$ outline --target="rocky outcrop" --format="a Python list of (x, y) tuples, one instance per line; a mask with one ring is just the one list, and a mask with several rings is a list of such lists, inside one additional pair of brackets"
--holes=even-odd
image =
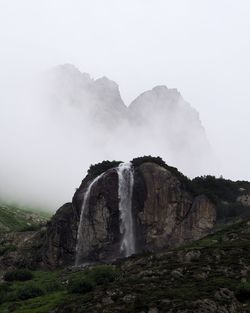
[[(216, 213), (214, 205), (204, 196), (200, 195), (195, 197), (188, 191), (185, 186), (173, 172), (155, 163), (147, 162), (134, 168), (134, 183), (132, 203), (132, 210), (135, 238), (136, 252), (149, 251), (156, 251), (201, 238), (210, 232), (216, 221)], [(80, 263), (100, 261), (111, 261), (122, 257), (120, 247), (122, 236), (120, 229), (120, 218), (118, 192), (118, 177), (117, 172), (114, 168), (108, 170), (98, 178), (91, 188), (87, 205), (82, 217), (80, 238), (77, 234), (84, 198), (87, 189), (93, 178), (89, 175), (85, 178), (73, 197), (73, 202), (65, 205), (59, 209), (48, 226), (46, 243), (43, 248), (44, 254), (44, 263), (51, 266), (74, 263), (76, 258), (76, 246), (81, 238), (80, 246), (81, 250)]]
[(44, 228), (36, 231), (16, 231), (1, 233), (0, 240), (0, 271), (5, 271), (8, 269), (18, 268), (22, 267), (35, 268), (39, 264), (40, 264), (42, 259), (40, 251), (41, 247), (44, 242)]
[(56, 266), (64, 264), (72, 264), (74, 261), (75, 255), (76, 237), (79, 218), (75, 209), (72, 203), (66, 203), (59, 209), (48, 224), (46, 234), (45, 243), (42, 249), (43, 261), (46, 265), (52, 266)]
[(107, 267), (109, 272), (118, 274), (117, 280), (109, 282), (105, 280), (84, 297), (80, 294), (64, 296), (63, 302), (59, 302), (58, 308), (53, 307), (56, 313), (81, 313), (84, 309), (85, 313), (101, 312), (124, 313), (130, 312), (137, 313), (150, 313), (248, 313), (250, 304), (249, 287), (250, 270), (249, 265), (250, 241), (250, 221), (231, 225), (216, 233), (186, 246), (155, 253), (149, 253), (135, 256), (115, 262), (112, 266), (92, 266), (74, 269), (63, 270), (62, 280), (64, 284), (67, 276), (69, 282), (73, 278), (91, 275), (95, 272), (100, 273), (100, 268), (106, 269), (105, 273), (107, 278)]
[[(79, 249), (81, 249), (81, 256), (79, 262), (84, 262), (100, 260), (111, 260), (117, 258), (117, 251), (119, 251), (119, 247), (120, 233), (119, 229), (118, 192), (118, 179), (116, 170), (112, 169), (103, 174), (92, 188), (89, 197), (89, 203), (84, 212), (81, 238), (84, 241), (79, 244)], [(83, 202), (83, 196), (80, 188), (74, 199), (76, 201)], [(81, 209), (80, 205), (79, 216)]]
[[(138, 210), (136, 222), (142, 233), (139, 250), (148, 250), (153, 251), (161, 249), (168, 246), (173, 246), (188, 241), (199, 239), (210, 231), (214, 225), (216, 220), (216, 213), (214, 205), (204, 196), (193, 197), (190, 193), (187, 192), (175, 175), (166, 169), (155, 164), (151, 163), (144, 163), (138, 168), (137, 175), (141, 175), (145, 185), (145, 197), (144, 202), (141, 202), (141, 206)], [(135, 189), (135, 198), (137, 193)]]

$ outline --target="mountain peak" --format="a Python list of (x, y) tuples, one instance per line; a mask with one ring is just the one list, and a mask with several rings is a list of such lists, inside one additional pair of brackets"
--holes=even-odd
[(59, 65), (53, 68), (52, 71), (60, 76), (69, 77), (73, 77), (76, 79), (88, 81), (90, 82), (92, 80), (89, 74), (85, 72), (81, 72), (75, 65), (68, 63), (60, 65)]
[(95, 84), (105, 87), (109, 88), (110, 89), (115, 89), (119, 88), (117, 83), (105, 76), (102, 77), (95, 80)]
[(153, 88), (152, 87), (152, 91), (156, 93), (157, 94), (170, 94), (178, 96), (180, 96), (180, 92), (175, 88), (169, 88), (165, 85), (158, 85)]

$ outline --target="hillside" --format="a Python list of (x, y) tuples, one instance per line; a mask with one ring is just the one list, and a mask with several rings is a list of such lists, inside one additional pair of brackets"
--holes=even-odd
[(50, 218), (51, 214), (45, 212), (21, 208), (11, 205), (4, 204), (0, 204), (0, 233), (4, 232), (17, 231), (21, 231), (34, 230), (39, 228), (46, 223), (49, 218)]
[(12, 205), (0, 204), (0, 271), (17, 266), (17, 267), (24, 266), (24, 258), (26, 266), (32, 261), (31, 255), (36, 254), (38, 248), (41, 243), (41, 238), (42, 230), (46, 224), (50, 217), (49, 213), (41, 211), (21, 208)]
[(118, 261), (111, 266), (107, 265), (92, 266), (84, 269), (76, 268), (58, 269), (52, 272), (42, 271), (33, 271), (29, 281), (21, 282), (3, 282), (0, 286), (0, 299), (2, 303), (0, 311), (4, 313), (43, 313), (47, 312), (62, 313), (70, 312), (75, 313), (101, 313), (132, 312), (159, 313), (163, 312), (182, 313), (212, 313), (216, 312), (231, 313), (250, 312), (250, 274), (249, 270), (250, 254), (250, 222), (245, 221), (225, 228), (216, 233), (194, 243), (190, 245), (154, 254), (148, 254), (133, 256), (125, 260)]

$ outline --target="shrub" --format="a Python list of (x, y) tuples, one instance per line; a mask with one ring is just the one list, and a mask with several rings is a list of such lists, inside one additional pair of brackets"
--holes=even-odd
[(19, 288), (16, 292), (16, 298), (21, 300), (25, 300), (31, 298), (37, 297), (43, 295), (44, 293), (42, 289), (38, 286), (33, 283), (27, 283)]
[(68, 287), (67, 289), (69, 293), (79, 293), (83, 294), (92, 291), (95, 287), (97, 285), (101, 285), (109, 283), (114, 281), (120, 276), (120, 272), (114, 267), (110, 265), (98, 265), (100, 266), (96, 266), (90, 270), (88, 270), (76, 277), (71, 279), (69, 282)]
[(88, 274), (91, 279), (92, 280), (98, 285), (105, 284), (111, 282), (112, 282), (118, 278), (119, 276), (119, 272), (113, 266), (107, 265), (99, 265), (92, 269)]
[(139, 166), (144, 163), (149, 162), (157, 164), (160, 166), (165, 167), (166, 165), (166, 164), (161, 157), (157, 156), (159, 157), (153, 157), (150, 155), (146, 156), (144, 156), (135, 158), (132, 160), (132, 164), (135, 166)]
[(132, 160), (132, 164), (135, 166), (139, 166), (144, 163), (149, 162), (157, 164), (162, 167), (168, 170), (178, 178), (178, 179), (182, 184), (189, 192), (194, 193), (194, 191), (192, 185), (191, 180), (189, 179), (184, 175), (180, 172), (179, 172), (177, 168), (167, 165), (161, 157), (153, 157), (150, 155), (148, 156), (146, 156), (135, 158)]
[(203, 176), (194, 178), (192, 181), (193, 186), (197, 194), (205, 194), (216, 204), (217, 204), (219, 199), (220, 200), (231, 202), (234, 202), (239, 194), (239, 186), (234, 182), (233, 181), (222, 178), (217, 178), (213, 176), (209, 175), (205, 176)]
[(9, 292), (11, 288), (10, 289), (10, 284), (8, 283), (1, 283), (0, 286), (0, 304), (4, 303), (6, 301), (8, 292)]
[(17, 249), (15, 245), (9, 244), (7, 245), (6, 245), (2, 247), (0, 247), (0, 256), (1, 256), (8, 253), (9, 252), (16, 251)]
[(243, 204), (239, 202), (235, 202), (233, 203), (229, 203), (225, 204), (223, 203), (219, 203), (217, 206), (217, 219), (220, 220), (226, 220), (232, 218), (241, 216), (246, 218), (249, 217), (250, 212), (249, 211), (249, 207), (243, 205)]
[(73, 280), (69, 282), (68, 287), (68, 292), (71, 293), (79, 293), (84, 294), (89, 292), (93, 290), (94, 288), (94, 283), (89, 279), (85, 277), (81, 277), (83, 278), (78, 278)]
[(32, 224), (31, 225), (27, 225), (23, 226), (20, 230), (22, 232), (31, 231), (35, 231), (39, 230), (42, 226), (43, 225), (36, 224), (38, 225)]
[(25, 269), (20, 269), (11, 271), (5, 273), (4, 278), (5, 281), (25, 281), (29, 280), (33, 278), (33, 275), (29, 270)]
[(109, 169), (116, 167), (122, 162), (120, 161), (109, 161), (108, 160), (92, 165), (91, 165), (88, 171), (88, 174), (95, 177), (105, 172)]
[(243, 283), (238, 286), (236, 293), (236, 297), (238, 300), (242, 302), (249, 301), (250, 297), (250, 283), (248, 282), (244, 283)]

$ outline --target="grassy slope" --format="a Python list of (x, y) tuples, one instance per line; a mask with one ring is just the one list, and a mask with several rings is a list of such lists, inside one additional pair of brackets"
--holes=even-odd
[[(131, 312), (148, 312), (150, 308), (157, 308), (159, 313), (164, 312), (196, 312), (196, 306), (206, 305), (210, 306), (214, 305), (218, 307), (213, 311), (227, 309), (234, 303), (236, 312), (250, 312), (250, 274), (249, 270), (250, 258), (250, 223), (244, 222), (227, 228), (196, 242), (191, 245), (157, 254), (142, 255), (130, 258), (115, 265), (122, 274), (115, 282), (97, 285), (93, 291), (83, 294), (74, 294), (67, 292), (67, 283), (75, 277), (84, 277), (89, 270), (73, 273), (66, 269), (53, 272), (39, 271), (34, 272), (33, 283), (42, 288), (45, 294), (35, 298), (22, 301), (15, 299), (15, 292), (22, 286), (31, 282), (15, 282), (9, 284), (9, 300), (0, 306), (0, 312), (6, 313), (10, 312), (17, 313), (44, 313), (57, 308), (57, 312), (83, 312), (87, 313), (98, 312)], [(224, 288), (233, 292), (228, 296), (221, 296), (220, 291)], [(196, 301), (205, 301), (199, 303)]]
[(40, 211), (24, 209), (9, 205), (4, 204), (0, 204), (0, 232), (9, 231), (21, 231), (34, 229), (38, 228), (41, 224), (43, 224), (49, 219), (50, 215), (49, 213)]

